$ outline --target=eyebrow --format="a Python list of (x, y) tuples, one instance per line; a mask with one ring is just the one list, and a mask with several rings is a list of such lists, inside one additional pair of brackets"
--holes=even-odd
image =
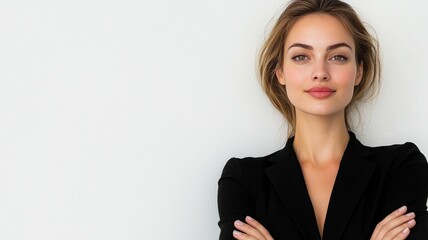
[[(352, 49), (348, 44), (341, 42), (343, 43), (339, 43), (332, 45), (331, 45), (326, 48), (328, 51), (342, 47), (346, 47), (352, 50)], [(288, 50), (294, 47), (298, 47), (310, 50), (313, 50), (313, 47), (309, 45), (300, 43), (293, 43), (288, 49)]]

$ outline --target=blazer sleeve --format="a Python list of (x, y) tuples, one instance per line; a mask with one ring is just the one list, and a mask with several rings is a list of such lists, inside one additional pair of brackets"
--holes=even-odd
[(218, 196), (217, 194), (218, 209), (220, 220), (218, 224), (220, 228), (220, 240), (236, 239), (233, 236), (233, 230), (235, 230), (234, 221), (239, 219), (239, 220), (243, 221), (247, 215), (252, 215), (253, 211), (250, 190), (248, 186), (248, 182), (245, 180), (241, 165), (241, 159), (231, 158), (226, 164), (223, 170), (221, 177), (218, 182)]
[(404, 143), (401, 148), (400, 153), (392, 167), (391, 174), (389, 178), (385, 196), (385, 203), (382, 215), (382, 219), (401, 206), (406, 205), (408, 209), (407, 212), (414, 212), (416, 216), (416, 225), (411, 229), (410, 234), (407, 239), (412, 240), (428, 239), (428, 216), (426, 202), (427, 204), (428, 190), (428, 165), (425, 157), (413, 143)]

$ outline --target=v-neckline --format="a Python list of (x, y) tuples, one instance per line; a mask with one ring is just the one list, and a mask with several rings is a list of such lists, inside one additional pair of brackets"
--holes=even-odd
[[(306, 188), (307, 197), (309, 198), (311, 205), (311, 207), (314, 213), (315, 222), (317, 223), (317, 229), (321, 237), (322, 240), (325, 226), (327, 219), (328, 212), (330, 204), (331, 197), (337, 179), (337, 175), (340, 169), (340, 165), (341, 159), (338, 163), (337, 169), (334, 170), (334, 175), (331, 186), (328, 186), (329, 190), (326, 209), (325, 208), (325, 213), (322, 217), (325, 219), (320, 219), (317, 217), (317, 213), (316, 209), (314, 205), (314, 199), (311, 198), (310, 188), (308, 186), (309, 179), (306, 177), (312, 174), (305, 174), (304, 169), (304, 167), (299, 163), (300, 167), (300, 171), (304, 180), (305, 190)], [(319, 221), (322, 220), (322, 230), (319, 226)]]
[(267, 175), (277, 192), (291, 218), (296, 224), (304, 239), (312, 240), (324, 238), (327, 239), (339, 239), (352, 215), (374, 171), (375, 164), (365, 159), (365, 155), (369, 154), (361, 143), (356, 139), (354, 134), (350, 132), (350, 139), (343, 155), (335, 180), (329, 202), (323, 228), (323, 236), (321, 236), (316, 220), (314, 209), (311, 201), (309, 195), (300, 164), (292, 146), (293, 138), (289, 139), (284, 149), (279, 152), (270, 160), (275, 163), (265, 170)]

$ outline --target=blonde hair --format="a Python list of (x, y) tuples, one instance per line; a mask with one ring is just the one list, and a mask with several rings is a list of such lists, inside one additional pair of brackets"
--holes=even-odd
[(355, 51), (357, 64), (362, 63), (363, 68), (362, 79), (359, 85), (354, 87), (354, 93), (351, 101), (345, 109), (345, 122), (348, 130), (351, 130), (348, 117), (350, 110), (356, 108), (356, 103), (365, 100), (373, 98), (377, 93), (379, 88), (381, 67), (378, 50), (378, 42), (368, 31), (352, 7), (346, 3), (338, 0), (292, 0), (282, 13), (273, 27), (261, 50), (259, 60), (259, 70), (261, 85), (263, 89), (273, 104), (283, 115), (288, 123), (289, 135), (295, 134), (296, 119), (294, 107), (289, 100), (284, 86), (280, 84), (276, 76), (276, 70), (283, 64), (284, 46), (287, 36), (294, 24), (303, 16), (314, 13), (324, 13), (336, 17), (345, 27), (353, 37), (356, 47)]

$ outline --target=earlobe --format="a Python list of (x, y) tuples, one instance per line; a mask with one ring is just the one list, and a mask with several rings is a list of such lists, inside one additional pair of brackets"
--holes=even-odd
[(285, 80), (285, 78), (283, 72), (281, 68), (277, 68), (275, 71), (276, 76), (278, 80), (281, 85), (286, 85)]
[(358, 66), (356, 79), (355, 84), (355, 86), (359, 85), (362, 79), (363, 71), (363, 63), (361, 62)]

